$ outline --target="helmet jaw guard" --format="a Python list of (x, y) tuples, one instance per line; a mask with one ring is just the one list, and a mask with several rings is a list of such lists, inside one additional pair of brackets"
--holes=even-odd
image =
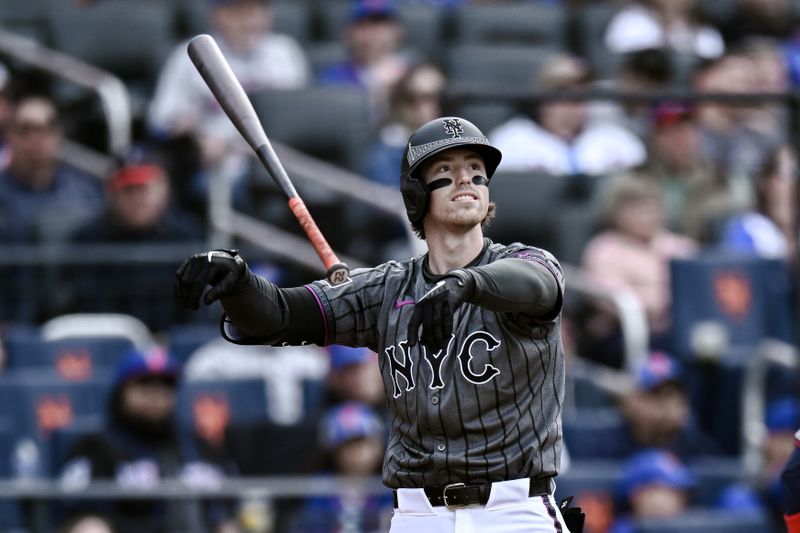
[(462, 147), (474, 150), (483, 157), (487, 172), (487, 178), (491, 179), (501, 159), (500, 151), (489, 144), (488, 140), (476, 126), (467, 120), (457, 117), (441, 117), (433, 120), (420, 127), (411, 135), (404, 151), (401, 166), (400, 187), (409, 221), (413, 224), (420, 222), (426, 214), (430, 195), (430, 188), (420, 179), (415, 174), (425, 161), (434, 155), (449, 149)]

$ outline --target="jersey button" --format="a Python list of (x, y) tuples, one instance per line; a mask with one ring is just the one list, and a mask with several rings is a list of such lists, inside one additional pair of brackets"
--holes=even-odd
[(431, 402), (433, 405), (437, 405), (439, 402), (439, 398), (438, 396), (434, 396), (431, 398)]
[(445, 451), (446, 447), (447, 446), (443, 443), (439, 443), (438, 445), (437, 443), (437, 450), (440, 451)]

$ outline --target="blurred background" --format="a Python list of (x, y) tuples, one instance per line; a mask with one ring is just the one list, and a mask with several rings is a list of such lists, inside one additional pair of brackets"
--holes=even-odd
[(201, 32), (213, 35), (251, 99), (278, 155), (330, 244), (351, 268), (410, 258), (426, 249), (410, 230), (398, 191), (401, 154), (409, 134), (433, 117), (455, 114), (473, 121), (504, 154), (490, 189), (499, 211), (486, 233), (498, 243), (522, 242), (551, 250), (565, 268), (568, 288), (562, 322), (568, 366), (562, 467), (556, 497), (572, 496), (587, 514), (586, 532), (783, 532), (781, 475), (800, 428), (797, 345), (799, 325), (797, 152), (800, 142), (800, 1), (778, 0), (0, 0), (0, 530), (18, 532), (387, 532), (393, 500), (379, 478), (388, 420), (375, 353), (337, 346), (272, 348), (230, 345), (219, 338), (219, 305), (188, 313), (172, 297), (173, 272), (187, 255), (214, 247), (239, 248), (253, 270), (284, 287), (323, 277), (322, 267), (275, 185), (220, 109), (186, 54), (187, 40)]

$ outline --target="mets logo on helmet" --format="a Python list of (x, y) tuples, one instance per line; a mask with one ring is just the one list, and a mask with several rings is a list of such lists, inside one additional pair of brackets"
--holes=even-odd
[(446, 134), (450, 135), (454, 138), (459, 137), (463, 134), (463, 128), (460, 119), (456, 118), (449, 118), (447, 119), (443, 119), (442, 123)]

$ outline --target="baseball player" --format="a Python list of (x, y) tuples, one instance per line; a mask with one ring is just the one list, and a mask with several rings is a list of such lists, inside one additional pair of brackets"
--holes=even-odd
[(483, 237), (483, 227), (493, 215), (496, 207), (489, 199), (489, 182), (502, 157), (475, 125), (459, 117), (444, 117), (423, 125), (409, 137), (401, 168), (401, 190), (411, 227), (427, 242), (428, 253), (404, 262), (391, 261), (373, 268), (353, 270), (350, 281), (334, 286), (320, 280), (301, 287), (281, 288), (252, 273), (237, 252), (216, 250), (189, 257), (176, 272), (176, 296), (189, 308), (198, 309), (201, 296), (207, 305), (219, 298), (225, 311), (221, 334), (232, 343), (287, 345), (307, 343), (365, 346), (377, 352), (391, 415), (391, 433), (382, 467), (384, 484), (393, 489), (395, 505), (391, 533), (568, 532), (552, 494), (560, 465), (565, 371), (559, 325), (565, 280), (557, 260), (547, 251), (518, 243), (503, 246)]

